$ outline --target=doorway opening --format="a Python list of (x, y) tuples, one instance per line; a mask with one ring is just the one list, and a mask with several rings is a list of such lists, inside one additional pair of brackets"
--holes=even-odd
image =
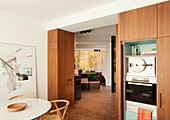
[[(111, 25), (109, 26), (108, 26), (92, 29), (89, 30), (91, 32), (86, 32), (80, 31), (75, 33), (75, 59), (74, 57), (75, 63), (74, 67), (75, 69), (75, 104), (70, 108), (69, 113), (71, 113), (66, 116), (66, 119), (72, 119), (72, 113), (77, 113), (76, 119), (80, 119), (80, 120), (84, 118), (105, 120), (106, 116), (106, 114), (108, 114), (107, 116), (108, 120), (117, 119), (116, 110), (116, 93), (115, 88), (116, 84), (115, 71), (115, 47), (116, 25)], [(101, 112), (101, 109), (105, 109), (103, 110)], [(73, 108), (75, 109), (70, 109)], [(100, 116), (99, 114), (100, 111)]]

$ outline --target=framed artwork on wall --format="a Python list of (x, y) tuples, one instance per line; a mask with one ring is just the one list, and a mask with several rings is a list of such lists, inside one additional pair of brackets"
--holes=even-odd
[[(18, 95), (26, 94), (30, 94), (36, 96), (36, 61), (35, 46), (31, 46), (21, 45), (14, 44), (0, 43), (0, 59), (1, 57), (0, 64), (0, 97), (1, 97), (0, 101), (7, 100), (12, 97)], [(24, 74), (23, 75), (27, 76), (28, 79), (22, 80), (22, 76), (19, 78), (17, 74), (19, 73), (20, 75)]]

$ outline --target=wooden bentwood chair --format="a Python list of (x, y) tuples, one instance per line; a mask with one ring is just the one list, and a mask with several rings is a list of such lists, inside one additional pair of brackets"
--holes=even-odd
[[(70, 104), (69, 101), (65, 100), (54, 100), (49, 102), (51, 102), (51, 104), (54, 104), (56, 109), (55, 110), (51, 110), (50, 113), (58, 113), (56, 114), (48, 115), (44, 115), (39, 119), (42, 120), (64, 120), (64, 117), (68, 108), (69, 104)], [(60, 108), (57, 106), (57, 103), (65, 103), (65, 106), (64, 106)], [(63, 113), (60, 112), (63, 110)]]
[(15, 96), (9, 99), (9, 100), (13, 100), (12, 99), (20, 97), (21, 99), (24, 98), (35, 98), (35, 96), (31, 95), (19, 95)]

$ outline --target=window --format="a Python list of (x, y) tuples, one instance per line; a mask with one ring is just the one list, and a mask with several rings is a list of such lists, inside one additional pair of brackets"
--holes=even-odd
[(75, 69), (78, 69), (79, 67), (79, 61), (80, 51), (75, 51)]
[(105, 51), (98, 52), (90, 51), (75, 51), (75, 69), (82, 69), (84, 71), (92, 71), (90, 70), (97, 71), (101, 71), (103, 70), (103, 66), (105, 55)]

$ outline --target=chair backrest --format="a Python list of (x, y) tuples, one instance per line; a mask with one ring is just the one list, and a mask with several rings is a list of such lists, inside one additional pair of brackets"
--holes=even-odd
[[(63, 120), (69, 105), (70, 104), (69, 101), (65, 100), (52, 100), (54, 101), (49, 101), (53, 104), (54, 104), (56, 109), (55, 110), (51, 110), (50, 113), (55, 113), (56, 112), (60, 119)], [(66, 104), (62, 107), (60, 109), (57, 105), (57, 103), (64, 103)], [(63, 109), (63, 115), (61, 112)]]
[(100, 78), (102, 76), (102, 72), (100, 72), (99, 75)]
[(139, 108), (138, 109), (138, 120), (152, 120), (152, 111), (150, 110)]
[(12, 99), (20, 97), (21, 99), (24, 98), (35, 98), (35, 96), (31, 95), (19, 95), (15, 96), (9, 99), (9, 100), (13, 100)]

